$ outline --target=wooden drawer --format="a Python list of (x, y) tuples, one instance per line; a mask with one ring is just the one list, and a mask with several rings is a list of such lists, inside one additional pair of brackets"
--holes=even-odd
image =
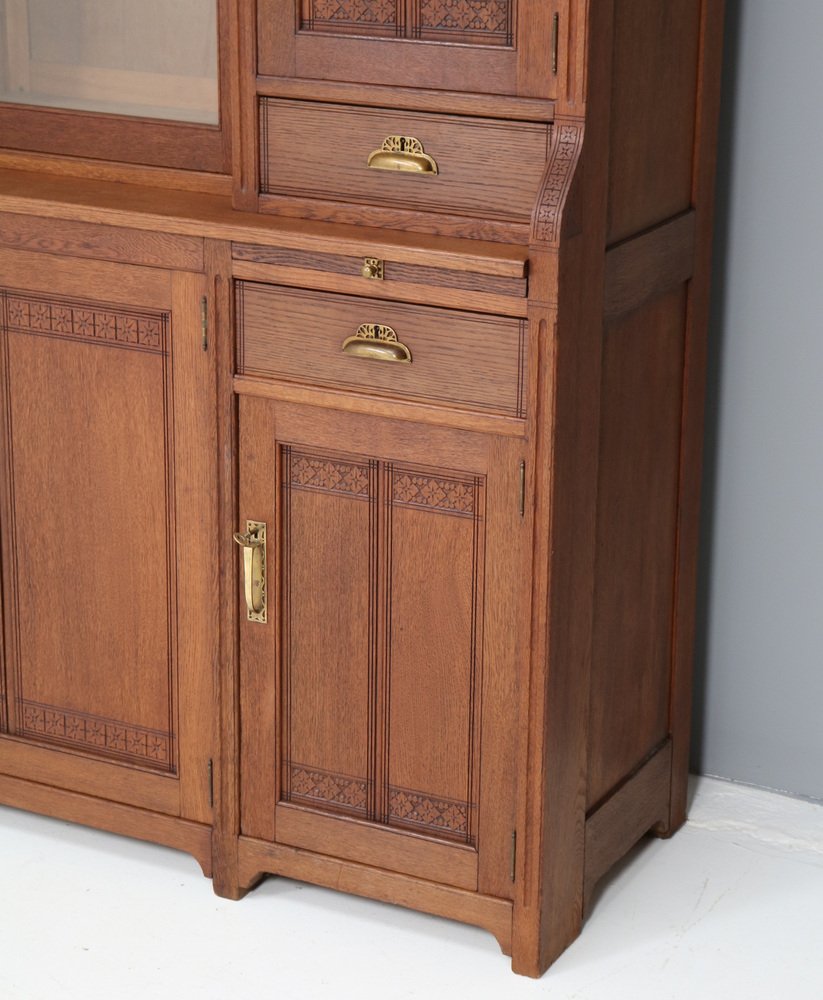
[[(382, 206), (526, 222), (530, 219), (547, 157), (551, 125), (500, 121), (264, 98), (261, 102), (261, 191), (265, 194), (285, 194)], [(424, 172), (370, 168), (369, 159), (391, 137), (401, 137), (407, 154), (410, 138), (418, 141), (430, 164), (418, 153), (416, 161), (407, 155), (404, 162), (437, 169)]]
[[(238, 332), (238, 370), (241, 375), (260, 375), (423, 402), (434, 402), (515, 417), (525, 416), (526, 321), (521, 320), (241, 281), (236, 283), (236, 316)], [(362, 325), (388, 326), (411, 355), (411, 363), (397, 363), (343, 353), (344, 342), (356, 336)]]

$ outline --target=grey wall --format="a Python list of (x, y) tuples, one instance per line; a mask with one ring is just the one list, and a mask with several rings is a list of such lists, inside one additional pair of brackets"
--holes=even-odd
[(709, 435), (704, 486), (704, 521), (695, 710), (694, 769), (823, 800), (823, 67), (823, 4), (818, 0), (728, 0), (724, 106), (721, 134), (708, 423)]

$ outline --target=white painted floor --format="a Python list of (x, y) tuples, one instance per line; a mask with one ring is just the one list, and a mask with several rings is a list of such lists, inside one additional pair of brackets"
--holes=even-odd
[(245, 1000), (377, 997), (381, 1000), (544, 997), (580, 1000), (823, 1000), (823, 806), (705, 778), (695, 781), (690, 823), (670, 842), (649, 841), (640, 846), (602, 888), (583, 935), (539, 982), (513, 976), (491, 935), (469, 927), (281, 879), (270, 879), (239, 904), (217, 899), (192, 859), (179, 853), (0, 807), (0, 999), (5, 1000), (132, 1000)]

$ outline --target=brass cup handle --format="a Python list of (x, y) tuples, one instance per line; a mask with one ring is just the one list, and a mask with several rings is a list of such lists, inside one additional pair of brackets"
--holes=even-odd
[(243, 549), (244, 569), (244, 587), (248, 621), (266, 622), (266, 590), (265, 586), (266, 564), (266, 525), (261, 522), (248, 521), (246, 534), (235, 533), (232, 538)]
[(426, 153), (422, 144), (419, 140), (413, 137), (397, 136), (389, 136), (384, 141), (380, 149), (374, 150), (368, 157), (368, 168), (375, 169), (408, 172), (426, 175), (435, 175), (439, 173), (437, 162), (433, 157)]
[(399, 341), (394, 330), (390, 327), (374, 324), (365, 324), (360, 326), (356, 334), (346, 339), (342, 345), (342, 352), (351, 357), (409, 364), (413, 362), (410, 349), (404, 344)]

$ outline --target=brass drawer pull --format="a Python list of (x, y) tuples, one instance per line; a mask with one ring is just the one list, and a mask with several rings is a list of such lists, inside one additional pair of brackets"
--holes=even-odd
[(262, 522), (246, 521), (246, 534), (235, 533), (233, 537), (235, 542), (243, 548), (245, 587), (245, 598), (247, 606), (247, 620), (266, 624), (267, 617), (266, 584), (266, 524)]
[(422, 143), (414, 137), (394, 136), (389, 136), (384, 141), (381, 148), (372, 152), (368, 159), (368, 167), (374, 169), (399, 171), (433, 175), (438, 174), (438, 167), (434, 158), (425, 153)]
[(409, 348), (398, 340), (395, 332), (391, 327), (374, 324), (364, 324), (359, 327), (355, 335), (346, 339), (342, 346), (342, 352), (351, 357), (403, 363), (412, 363), (412, 357)]

